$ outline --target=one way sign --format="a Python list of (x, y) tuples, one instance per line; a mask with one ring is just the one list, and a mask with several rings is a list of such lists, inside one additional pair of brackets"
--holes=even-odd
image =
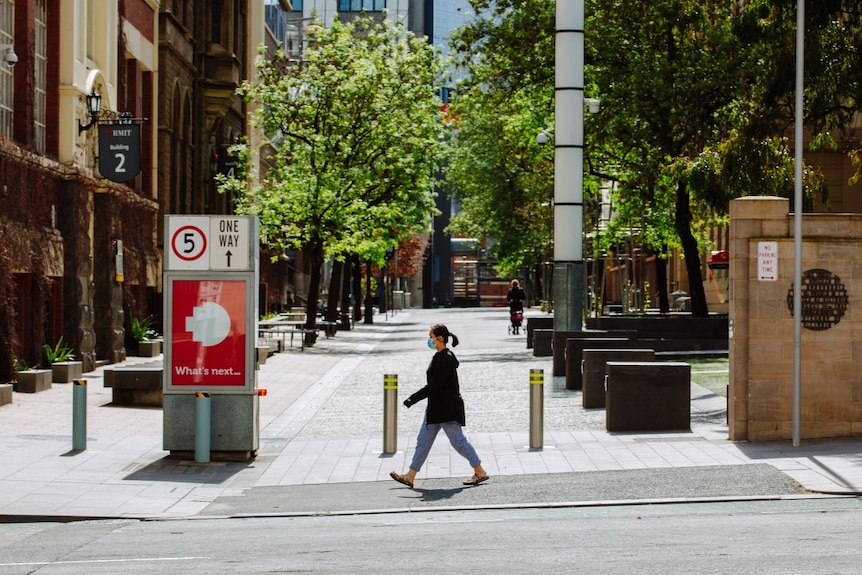
[(248, 217), (226, 216), (224, 217), (212, 217), (209, 237), (210, 245), (210, 269), (222, 271), (244, 271), (249, 269), (249, 259), (251, 234)]

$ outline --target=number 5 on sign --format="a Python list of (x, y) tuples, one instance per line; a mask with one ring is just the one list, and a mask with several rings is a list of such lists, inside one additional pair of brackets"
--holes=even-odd
[(208, 217), (191, 217), (167, 216), (167, 237), (168, 243), (166, 247), (167, 257), (166, 270), (209, 270), (210, 249), (208, 235), (210, 222)]

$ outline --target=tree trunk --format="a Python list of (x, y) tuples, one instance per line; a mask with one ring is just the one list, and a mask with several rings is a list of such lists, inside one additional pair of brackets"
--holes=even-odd
[(708, 311), (702, 279), (699, 250), (696, 239), (691, 232), (691, 226), (692, 216), (690, 208), (690, 196), (684, 183), (678, 184), (675, 217), (675, 227), (681, 242), (689, 282), (692, 317), (708, 317)]
[(533, 304), (536, 305), (540, 300), (546, 299), (544, 291), (545, 291), (542, 279), (542, 268), (541, 264), (536, 264), (533, 269), (534, 282), (533, 295)]
[(340, 308), (341, 312), (338, 319), (339, 325), (339, 329), (346, 330), (350, 330), (351, 325), (350, 322), (351, 290), (351, 271), (353, 267), (354, 256), (349, 256), (345, 261), (343, 266)]
[(310, 346), (314, 344), (317, 336), (316, 329), (316, 318), (321, 285), (321, 274), (323, 263), (323, 247), (320, 245), (312, 245), (308, 250), (311, 262), (311, 269), (306, 307), (306, 319), (305, 328), (309, 330), (316, 330), (306, 334), (306, 345)]
[(388, 275), (388, 261), (381, 270), (380, 273), (380, 280), (378, 284), (379, 300), (379, 313), (384, 314), (388, 313), (388, 298), (387, 300), (389, 286), (387, 281)]
[(336, 260), (333, 265), (329, 285), (328, 299), (325, 316), (326, 321), (335, 322), (338, 320), (338, 306), (340, 301), (340, 297), (342, 289), (342, 275), (345, 263)]
[(353, 318), (355, 323), (362, 320), (362, 285), (361, 287), (362, 277), (361, 271), (362, 267), (359, 258), (353, 255), (352, 259), (353, 289), (354, 299)]
[(371, 281), (371, 267), (370, 262), (366, 264), (366, 279), (365, 302), (364, 324), (373, 324), (373, 318), (374, 312), (372, 304)]
[(667, 260), (666, 256), (667, 250), (666, 245), (661, 253), (656, 258), (656, 273), (659, 309), (660, 314), (668, 314), (670, 310), (668, 289), (667, 266)]

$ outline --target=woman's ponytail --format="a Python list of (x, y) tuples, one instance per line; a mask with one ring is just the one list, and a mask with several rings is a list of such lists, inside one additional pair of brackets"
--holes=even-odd
[(436, 324), (432, 326), (431, 331), (435, 336), (439, 337), (443, 337), (445, 345), (449, 343), (449, 338), (452, 337), (452, 346), (455, 347), (459, 344), (459, 338), (454, 334), (450, 332), (446, 325), (442, 324)]

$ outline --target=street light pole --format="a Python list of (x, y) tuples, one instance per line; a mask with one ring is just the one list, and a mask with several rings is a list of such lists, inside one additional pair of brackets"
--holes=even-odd
[(794, 230), (794, 237), (793, 346), (794, 353), (793, 360), (792, 438), (792, 445), (799, 448), (801, 439), (801, 337), (802, 259), (803, 165), (804, 79), (804, 34), (805, 4), (804, 0), (797, 0), (796, 54), (795, 115), (795, 143)]
[(554, 142), (555, 147), (554, 188), (554, 265), (553, 288), (554, 310), (554, 331), (581, 331), (583, 327), (583, 301), (584, 277), (583, 254), (583, 164), (584, 138), (584, 31), (585, 16), (583, 0), (557, 0), (556, 7), (555, 49), (556, 53), (555, 78), (555, 119)]

